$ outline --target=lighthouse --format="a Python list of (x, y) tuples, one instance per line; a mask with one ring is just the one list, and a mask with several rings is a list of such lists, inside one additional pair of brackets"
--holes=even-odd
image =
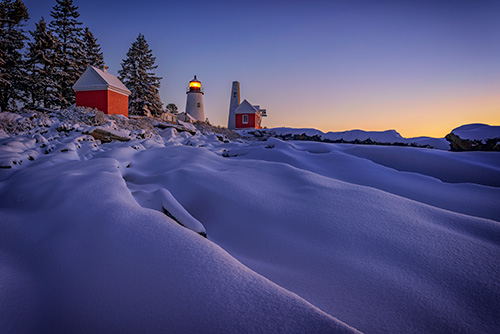
[(190, 81), (186, 92), (187, 96), (186, 107), (185, 112), (198, 121), (205, 121), (204, 111), (203, 96), (203, 90), (200, 82), (195, 75), (193, 80)]

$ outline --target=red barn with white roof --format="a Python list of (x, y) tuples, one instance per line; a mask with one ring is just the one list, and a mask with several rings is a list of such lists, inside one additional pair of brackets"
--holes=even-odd
[(102, 70), (92, 66), (89, 66), (73, 86), (73, 88), (76, 92), (76, 106), (95, 108), (107, 114), (120, 114), (128, 117), (129, 96), (131, 93), (121, 81), (115, 76), (107, 72), (107, 68), (105, 65)]

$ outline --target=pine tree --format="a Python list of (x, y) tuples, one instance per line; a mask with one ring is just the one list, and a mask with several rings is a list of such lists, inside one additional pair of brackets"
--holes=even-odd
[(97, 40), (88, 27), (84, 28), (83, 37), (84, 53), (83, 72), (88, 66), (92, 66), (100, 68), (104, 65), (103, 54), (101, 50), (100, 46), (97, 42)]
[(28, 106), (33, 107), (42, 106), (48, 108), (53, 108), (57, 101), (56, 93), (58, 86), (56, 81), (55, 60), (57, 56), (56, 50), (57, 40), (50, 30), (47, 30), (47, 25), (43, 17), (36, 25), (35, 31), (30, 32), (32, 38), (32, 42), (28, 42), (27, 63), (27, 67), (29, 74), (29, 86), (28, 90), (29, 100)]
[(59, 82), (58, 93), (58, 106), (62, 108), (66, 107), (74, 103), (75, 99), (75, 95), (72, 87), (83, 72), (85, 55), (84, 55), (82, 37), (82, 23), (76, 20), (80, 15), (78, 12), (78, 7), (74, 5), (72, 0), (56, 0), (57, 4), (53, 8), (50, 15), (53, 19), (49, 25), (58, 38), (57, 51), (58, 57), (56, 58), (55, 67), (58, 73), (57, 82)]
[(0, 3), (0, 111), (6, 111), (8, 108), (15, 109), (16, 102), (24, 100), (24, 90), (26, 86), (27, 75), (24, 62), (21, 51), (24, 47), (25, 41), (27, 38), (25, 32), (22, 27), (24, 26), (29, 17), (26, 6), (21, 0), (2, 0)]
[(178, 114), (178, 108), (175, 103), (171, 103), (166, 106), (166, 111), (170, 113), (175, 115)]
[(155, 59), (143, 35), (139, 34), (137, 38), (133, 43), (127, 54), (127, 58), (122, 61), (122, 69), (119, 71), (120, 79), (132, 93), (129, 99), (129, 113), (132, 115), (149, 116), (161, 115), (162, 111), (162, 104), (159, 95), (160, 77), (156, 77), (154, 71), (158, 67), (155, 64)]

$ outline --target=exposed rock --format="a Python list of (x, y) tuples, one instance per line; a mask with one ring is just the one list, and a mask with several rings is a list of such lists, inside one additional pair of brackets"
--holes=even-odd
[(500, 138), (493, 138), (480, 140), (476, 140), (462, 139), (458, 136), (452, 132), (444, 137), (450, 144), (450, 150), (453, 151), (500, 151)]
[(132, 116), (128, 118), (121, 115), (108, 115), (108, 118), (114, 121), (118, 127), (122, 129), (126, 129), (131, 131), (140, 129), (148, 131), (152, 131), (154, 128), (154, 123), (158, 122), (155, 118), (151, 118), (143, 116)]
[(187, 132), (191, 134), (191, 135), (195, 135), (196, 133), (196, 132), (181, 125), (177, 125), (169, 123), (159, 123), (155, 125), (161, 129), (172, 128), (176, 129), (178, 133), (183, 132)]
[(96, 128), (89, 134), (96, 139), (100, 140), (101, 142), (122, 141), (129, 141), (131, 138), (128, 136), (124, 136), (115, 132), (111, 131), (108, 131), (101, 128)]

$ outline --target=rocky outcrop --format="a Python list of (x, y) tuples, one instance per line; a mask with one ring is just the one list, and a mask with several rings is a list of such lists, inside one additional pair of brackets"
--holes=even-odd
[(463, 139), (458, 136), (452, 132), (446, 135), (446, 140), (450, 142), (450, 151), (500, 151), (500, 138), (492, 138), (480, 140), (474, 139), (475, 140), (467, 139)]
[(444, 137), (450, 144), (450, 150), (453, 151), (500, 151), (500, 138), (493, 138), (480, 140), (474, 139), (475, 140), (469, 139), (462, 139), (457, 135), (452, 132)]
[(104, 143), (114, 141), (129, 141), (131, 138), (128, 136), (124, 136), (115, 132), (111, 131), (108, 131), (101, 128), (96, 128), (89, 134), (94, 138), (99, 140)]
[(159, 123), (155, 125), (160, 129), (172, 128), (176, 130), (178, 132), (187, 132), (191, 134), (191, 135), (195, 135), (196, 133), (197, 132), (180, 125), (179, 125), (168, 123)]
[(500, 151), (500, 126), (494, 126), (478, 123), (469, 124), (463, 125), (452, 130), (450, 134), (446, 135), (445, 139), (450, 143), (451, 151)]

